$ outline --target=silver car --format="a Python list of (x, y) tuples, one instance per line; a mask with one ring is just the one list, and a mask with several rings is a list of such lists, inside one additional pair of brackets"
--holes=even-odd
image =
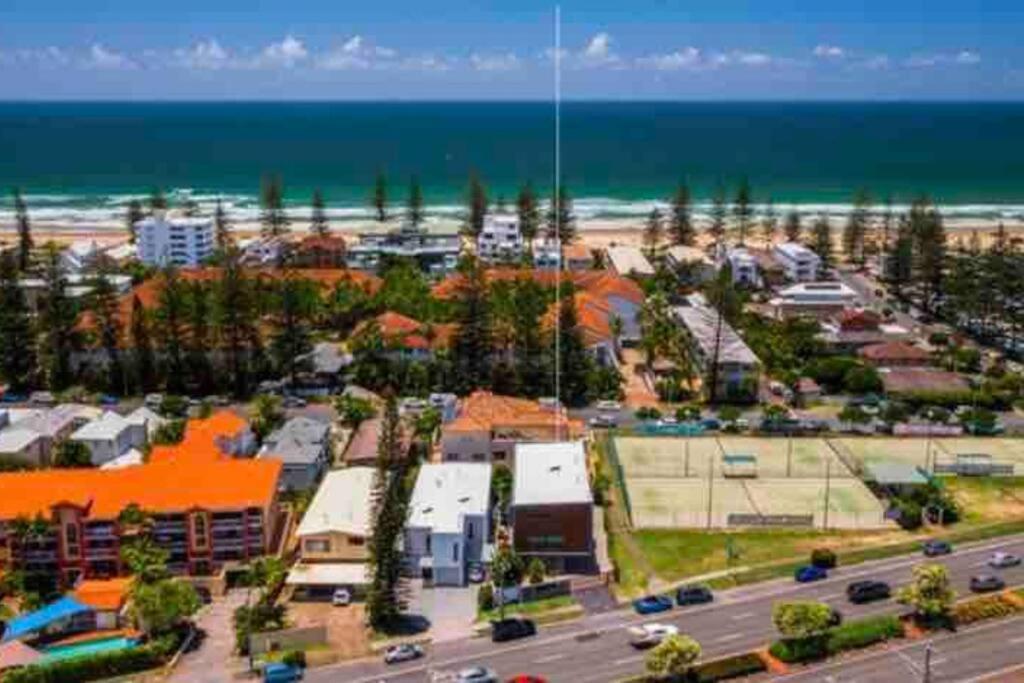
[(409, 661), (417, 659), (423, 656), (424, 652), (421, 646), (414, 644), (399, 644), (386, 648), (384, 656), (384, 660), (386, 664), (395, 664)]
[(460, 670), (457, 674), (457, 683), (500, 683), (496, 673), (492, 669), (481, 667), (472, 667)]

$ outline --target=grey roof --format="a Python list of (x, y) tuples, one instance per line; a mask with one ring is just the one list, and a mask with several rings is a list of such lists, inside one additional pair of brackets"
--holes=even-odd
[(515, 477), (512, 501), (514, 505), (535, 505), (577, 503), (589, 504), (593, 501), (589, 483), (586, 456), (582, 441), (569, 442), (517, 444), (515, 450)]
[[(685, 326), (700, 348), (705, 358), (710, 360), (714, 355), (718, 314), (711, 306), (693, 305), (673, 308), (677, 318)], [(730, 325), (722, 322), (720, 342), (718, 357), (720, 363), (733, 363), (749, 365), (759, 364), (759, 359)]]
[(42, 436), (39, 433), (32, 430), (24, 429), (19, 427), (15, 427), (0, 431), (0, 454), (11, 454), (20, 452), (29, 446)]
[(894, 461), (867, 462), (868, 478), (882, 485), (922, 485), (927, 484), (928, 480), (918, 467), (912, 464)]
[(321, 374), (336, 374), (353, 361), (351, 355), (342, 352), (338, 344), (322, 342), (315, 345), (311, 352), (303, 356), (301, 360), (310, 362), (314, 372)]
[(287, 464), (314, 464), (322, 457), (329, 434), (329, 425), (302, 416), (291, 419), (265, 439), (260, 457), (267, 457), (277, 459)]
[(639, 275), (654, 275), (655, 269), (639, 247), (627, 246), (610, 246), (605, 250), (612, 265), (617, 272), (624, 275), (632, 273)]
[(114, 412), (106, 412), (98, 419), (89, 422), (72, 434), (70, 438), (77, 441), (104, 441), (116, 439), (122, 433), (131, 427), (129, 421)]

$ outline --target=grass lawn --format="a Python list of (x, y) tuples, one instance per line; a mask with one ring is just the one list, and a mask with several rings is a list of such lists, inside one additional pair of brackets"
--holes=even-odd
[[(565, 595), (524, 603), (505, 605), (505, 617), (521, 616), (526, 617), (531, 617), (555, 610), (577, 606), (577, 601), (570, 595)], [(478, 612), (478, 621), (487, 621), (499, 619), (499, 608), (490, 610)]]
[(960, 504), (967, 522), (989, 522), (1004, 521), (1024, 518), (1024, 477), (988, 477), (984, 478), (951, 477), (942, 479), (945, 486)]

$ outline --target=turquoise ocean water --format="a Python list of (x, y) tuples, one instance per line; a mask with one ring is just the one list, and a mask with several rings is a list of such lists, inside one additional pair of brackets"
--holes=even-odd
[[(543, 191), (553, 175), (553, 110), (545, 103), (451, 103), (0, 103), (0, 187), (22, 187), (36, 216), (88, 222), (121, 213), (125, 202), (157, 185), (180, 196), (190, 193), (202, 203), (221, 195), (238, 215), (253, 214), (261, 173), (278, 172), (285, 181), (288, 202), (298, 208), (307, 204), (314, 186), (323, 189), (335, 218), (362, 217), (375, 171), (384, 169), (392, 182), (392, 194), (399, 200), (411, 175), (420, 177), (430, 209), (438, 215), (457, 210), (469, 169), (477, 169), (494, 197), (513, 198), (519, 184), (528, 180)], [(748, 176), (758, 199), (841, 211), (857, 188), (867, 188), (877, 199), (892, 196), (897, 205), (926, 192), (954, 214), (984, 217), (1024, 217), (1024, 104), (986, 103), (575, 103), (563, 105), (563, 173), (583, 217), (641, 216), (685, 176), (701, 203), (718, 183), (734, 187), (740, 177)], [(9, 215), (10, 200), (7, 191), (0, 200), (0, 223)]]

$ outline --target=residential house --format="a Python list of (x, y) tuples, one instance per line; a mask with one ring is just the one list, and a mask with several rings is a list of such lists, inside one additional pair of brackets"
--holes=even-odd
[(624, 277), (629, 276), (639, 278), (651, 277), (656, 273), (653, 266), (640, 248), (633, 246), (609, 246), (606, 250), (607, 261), (610, 269), (617, 274)]
[(573, 272), (579, 272), (589, 270), (593, 267), (594, 259), (593, 253), (587, 245), (580, 242), (574, 242), (569, 244), (564, 244), (562, 248), (562, 257), (566, 269)]
[(641, 287), (631, 278), (623, 277), (607, 271), (588, 271), (573, 274), (574, 285), (607, 305), (610, 317), (614, 316), (621, 322), (622, 330), (618, 340), (621, 345), (626, 347), (635, 346), (642, 336), (639, 321), (639, 311), (645, 299), (645, 295)]
[(38, 433), (30, 429), (25, 429), (17, 427), (11, 427), (0, 431), (0, 462), (23, 464), (34, 466), (41, 466), (48, 464), (49, 460), (45, 450), (43, 437)]
[(787, 275), (785, 267), (776, 257), (774, 253), (770, 250), (755, 248), (748, 248), (747, 251), (753, 257), (757, 264), (757, 269), (760, 287), (776, 288), (785, 284), (787, 280)]
[(668, 248), (665, 253), (667, 263), (680, 277), (685, 284), (696, 286), (711, 281), (714, 277), (717, 271), (714, 263), (704, 250), (694, 247), (682, 245), (676, 245)]
[(821, 320), (833, 317), (841, 313), (844, 309), (856, 306), (860, 298), (857, 292), (844, 283), (838, 282), (812, 282), (796, 284), (782, 289), (769, 303), (777, 318), (782, 319), (794, 317), (811, 317)]
[[(613, 331), (613, 324), (616, 314), (608, 301), (586, 291), (575, 292), (574, 300), (576, 308), (577, 326), (580, 332), (584, 346), (593, 359), (601, 365), (614, 367), (618, 365), (617, 351), (619, 341)], [(560, 312), (560, 304), (553, 301), (543, 320), (545, 328), (554, 331)], [(622, 322), (623, 330), (626, 324)]]
[[(37, 464), (46, 465), (50, 463), (55, 446), (60, 442), (69, 438), (73, 432), (91, 420), (99, 417), (102, 413), (98, 409), (77, 404), (61, 404), (51, 408), (30, 409), (10, 412), (10, 425), (6, 431), (17, 430), (34, 433), (39, 437), (38, 448), (42, 458)], [(19, 440), (24, 446), (30, 442), (27, 436), (11, 437), (10, 448)], [(33, 451), (36, 446), (30, 446), (28, 451)]]
[(358, 594), (362, 593), (369, 580), (368, 562), (369, 558), (368, 542), (372, 532), (372, 491), (376, 470), (371, 467), (349, 467), (327, 473), (305, 513), (296, 533), (299, 543), (299, 561), (288, 574), (287, 585), (293, 587), (297, 598), (330, 595), (335, 589), (344, 587)]
[(92, 465), (102, 465), (134, 449), (142, 449), (147, 442), (145, 426), (140, 429), (115, 412), (106, 412), (99, 419), (91, 421), (80, 428), (69, 437), (71, 441), (82, 443), (90, 451)]
[(150, 441), (156, 433), (167, 421), (166, 419), (143, 405), (124, 417), (136, 432), (135, 439), (141, 439), (143, 443)]
[(214, 253), (215, 245), (212, 222), (208, 219), (186, 218), (168, 218), (164, 212), (139, 221), (135, 226), (137, 238), (137, 254), (140, 261), (146, 265), (161, 266), (172, 264), (179, 267), (194, 268), (198, 267)]
[(421, 322), (393, 311), (386, 311), (372, 320), (361, 323), (354, 331), (352, 336), (356, 338), (369, 332), (375, 328), (379, 333), (387, 355), (408, 360), (425, 360), (431, 358), (437, 350), (449, 347), (456, 327), (452, 324), (430, 324)]
[(586, 451), (582, 441), (546, 443), (517, 444), (515, 454), (515, 470), (511, 509), (513, 545), (518, 555), (528, 558), (535, 557), (542, 559), (553, 574), (593, 572), (595, 566), (593, 530), (594, 505), (589, 481)]
[(330, 425), (302, 416), (291, 419), (266, 437), (257, 457), (280, 460), (283, 464), (280, 483), (282, 490), (289, 491), (307, 490), (314, 487), (330, 463)]
[(819, 337), (831, 350), (844, 353), (854, 353), (863, 347), (881, 343), (911, 341), (914, 337), (908, 330), (894, 323), (886, 323), (880, 314), (869, 309), (850, 308), (842, 310), (834, 319), (821, 322), (822, 331)]
[(813, 378), (807, 377), (799, 377), (795, 386), (795, 396), (797, 404), (802, 407), (806, 407), (822, 399), (822, 389)]
[(79, 602), (91, 608), (94, 622), (93, 628), (97, 630), (112, 630), (119, 629), (126, 621), (126, 607), (133, 580), (130, 576), (105, 579), (83, 579), (75, 586), (72, 596)]
[(257, 237), (240, 241), (238, 245), (241, 251), (241, 261), (246, 266), (258, 268), (267, 267), (276, 267), (285, 262), (290, 256), (292, 244), (286, 236), (279, 236)]
[(879, 374), (882, 380), (885, 393), (890, 396), (895, 397), (902, 395), (920, 393), (939, 393), (966, 392), (970, 390), (970, 384), (964, 377), (956, 373), (929, 368), (911, 367), (881, 368)]
[(561, 266), (563, 256), (562, 250), (556, 241), (544, 237), (535, 239), (532, 247), (533, 261), (534, 269), (550, 271), (558, 270)]
[(441, 452), (444, 461), (478, 462), (507, 461), (513, 457), (516, 443), (554, 441), (581, 437), (584, 430), (582, 421), (569, 418), (564, 409), (533, 400), (497, 395), (487, 391), (479, 390), (464, 398), (456, 418), (442, 427)]
[(291, 263), (300, 268), (342, 268), (346, 266), (346, 242), (342, 237), (331, 235), (323, 236), (309, 235), (294, 246), (291, 256)]
[(741, 247), (725, 250), (723, 261), (730, 265), (733, 284), (753, 288), (760, 288), (763, 284), (759, 268), (758, 260), (748, 249)]
[(75, 273), (75, 274), (97, 270), (104, 260), (105, 254), (105, 248), (94, 240), (81, 240), (70, 243), (60, 254), (60, 262), (64, 272), (68, 274)]
[(465, 585), (467, 576), (467, 563), (480, 562), (485, 558), (484, 550), (489, 538), (491, 465), (484, 463), (448, 463), (429, 463), (422, 465), (411, 497), (404, 539), (404, 549), (408, 568), (413, 574), (437, 585)]
[(821, 259), (816, 253), (798, 242), (785, 242), (774, 246), (773, 255), (778, 263), (783, 267), (786, 279), (791, 282), (817, 282), (821, 269)]
[[(78, 301), (83, 301), (94, 291), (96, 280), (95, 275), (87, 273), (68, 273), (63, 277), (66, 284), (65, 292), (68, 298)], [(47, 285), (43, 278), (34, 276), (19, 279), (19, 287), (24, 293), (27, 305), (34, 311), (38, 311), (43, 301)], [(132, 281), (129, 275), (111, 274), (106, 276), (108, 282), (119, 296), (125, 294), (131, 290)]]
[[(755, 400), (760, 377), (761, 365), (759, 360), (735, 330), (699, 295), (691, 295), (688, 299), (689, 305), (674, 307), (673, 312), (677, 320), (682, 324), (692, 357), (696, 361), (705, 384), (705, 393), (718, 399), (741, 400)], [(707, 383), (714, 374), (717, 378), (717, 386), (712, 389)], [(717, 361), (717, 370), (713, 369)]]
[[(131, 506), (145, 511), (151, 518), (153, 542), (169, 554), (168, 568), (173, 572), (206, 575), (230, 563), (243, 562), (270, 552), (278, 530), (277, 491), (281, 468), (280, 462), (229, 459), (165, 458), (147, 464), (116, 469), (59, 469), (0, 473), (0, 547), (0, 570), (17, 569), (56, 575), (65, 585), (73, 585), (81, 578), (104, 578), (125, 573), (119, 552), (122, 539), (135, 531), (122, 520), (121, 513)], [(50, 526), (42, 535), (19, 536), (14, 522), (20, 518), (43, 518)]]
[(302, 395), (328, 395), (342, 382), (341, 373), (352, 361), (352, 355), (344, 351), (340, 344), (325, 341), (316, 343), (310, 352), (296, 358), (302, 369), (298, 374), (291, 390)]
[(488, 215), (485, 220), (481, 231), (477, 238), (477, 254), (482, 260), (490, 262), (516, 262), (523, 254), (524, 242), (520, 231), (518, 218), (513, 215)]
[(349, 247), (347, 253), (347, 262), (350, 268), (361, 270), (375, 270), (380, 267), (382, 259), (390, 257), (399, 257), (412, 259), (426, 272), (438, 274), (454, 270), (457, 265), (462, 246), (461, 237), (457, 232), (441, 233), (431, 232), (412, 226), (403, 226), (400, 230), (390, 231), (386, 233), (364, 233), (359, 235), (359, 242)]
[(930, 352), (905, 342), (886, 342), (863, 347), (858, 352), (859, 357), (868, 363), (878, 367), (918, 367), (930, 365), (933, 361)]

